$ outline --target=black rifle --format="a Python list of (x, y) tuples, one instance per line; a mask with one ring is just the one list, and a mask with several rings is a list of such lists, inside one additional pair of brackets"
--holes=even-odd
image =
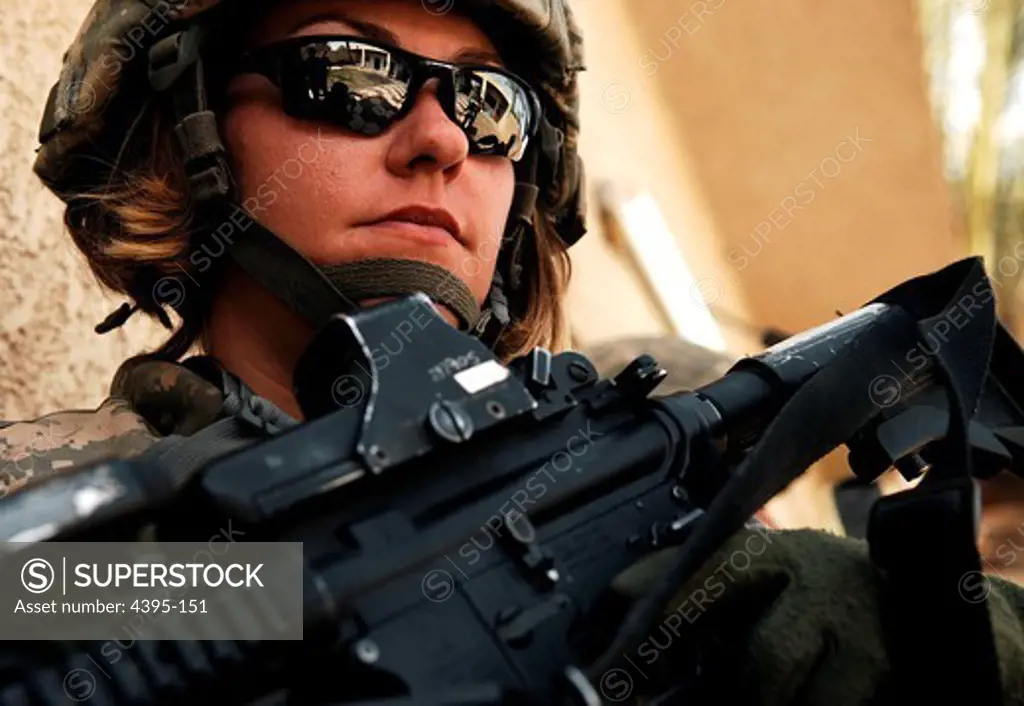
[[(947, 569), (962, 573), (979, 567), (971, 525), (976, 478), (1024, 468), (1022, 352), (994, 317), (994, 293), (979, 259), (968, 259), (896, 287), (859, 310), (738, 362), (726, 376), (698, 390), (661, 397), (652, 395), (666, 374), (650, 356), (641, 356), (612, 378), (602, 379), (584, 355), (540, 350), (503, 367), (481, 343), (445, 325), (422, 295), (336, 318), (319, 333), (296, 368), (295, 389), (307, 422), (217, 459), (190, 467), (137, 460), (108, 462), (35, 483), (0, 502), (0, 540), (113, 541), (137, 536), (146, 526), (166, 541), (203, 540), (229, 520), (250, 540), (304, 543), (304, 641), (140, 643), (106, 670), (88, 704), (542, 704), (618, 702), (638, 679), (628, 658), (680, 584), (769, 499), (828, 451), (846, 443), (854, 472), (870, 481), (894, 465), (910, 478), (925, 473), (924, 482), (873, 517), (872, 556), (900, 588), (901, 545), (921, 520), (950, 534), (941, 551)], [(24, 643), (0, 648), (0, 703), (65, 704), (60, 680), (68, 671), (99, 660), (97, 645)], [(613, 577), (652, 551), (678, 546), (675, 568), (636, 605), (617, 604), (606, 588)], [(957, 677), (991, 678), (991, 640), (983, 630), (966, 649), (952, 650)], [(963, 601), (953, 609), (944, 582), (929, 606), (951, 610), (969, 631), (984, 614)], [(689, 694), (703, 656), (695, 644), (691, 673), (678, 673), (673, 697)], [(71, 511), (76, 497), (102, 483), (107, 492), (87, 514)], [(975, 680), (974, 704), (984, 700)]]

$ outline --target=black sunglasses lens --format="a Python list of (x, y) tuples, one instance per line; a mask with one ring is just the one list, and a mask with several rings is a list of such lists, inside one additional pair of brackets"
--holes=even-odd
[(525, 150), (533, 117), (532, 103), (525, 88), (512, 78), (500, 72), (480, 69), (466, 69), (455, 72), (455, 119), (469, 137), (475, 153), (505, 156), (518, 162)]
[(286, 110), (295, 117), (327, 121), (363, 135), (376, 135), (386, 130), (399, 114), (407, 96), (412, 74), (411, 69), (403, 58), (383, 48), (367, 43), (349, 40), (317, 40), (302, 44), (282, 62), (282, 89)]
[[(349, 38), (311, 38), (291, 43), (280, 55), (278, 83), (282, 92), (285, 112), (294, 117), (327, 122), (363, 135), (377, 135), (388, 129), (402, 112), (415, 74), (415, 67), (410, 56), (372, 43)], [(507, 73), (483, 68), (465, 68), (452, 71), (454, 99), (450, 115), (468, 136), (473, 153), (503, 156), (518, 162), (525, 152), (535, 118), (534, 103), (528, 88)]]

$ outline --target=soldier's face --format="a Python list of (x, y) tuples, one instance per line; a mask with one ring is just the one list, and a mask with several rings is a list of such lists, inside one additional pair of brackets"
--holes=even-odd
[[(410, 114), (381, 134), (367, 138), (328, 124), (294, 119), (283, 113), (280, 92), (266, 77), (246, 74), (233, 80), (228, 89), (229, 108), (222, 120), (225, 141), (233, 160), (245, 207), (249, 213), (317, 264), (336, 264), (382, 257), (416, 259), (442, 266), (465, 282), (481, 305), (487, 295), (514, 190), (513, 163), (506, 158), (470, 155), (467, 136), (446, 116), (436, 96), (436, 80), (425, 85)], [(483, 62), (483, 55), (498, 56), (492, 43), (471, 20), (418, 0), (291, 0), (277, 4), (257, 26), (252, 45), (265, 45), (288, 37), (318, 34), (344, 34), (371, 37), (385, 29), (400, 47), (437, 60)], [(445, 211), (458, 223), (457, 236), (439, 228), (381, 219), (406, 206), (422, 206)]]

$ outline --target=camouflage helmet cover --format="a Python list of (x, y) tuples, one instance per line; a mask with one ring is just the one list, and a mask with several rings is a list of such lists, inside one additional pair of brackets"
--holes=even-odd
[[(89, 157), (97, 144), (110, 144), (109, 112), (131, 110), (132, 102), (150, 88), (132, 84), (146, 81), (146, 71), (130, 70), (146, 61), (149, 47), (168, 34), (215, 9), (228, 18), (255, 0), (96, 0), (64, 57), (59, 81), (53, 86), (41, 122), (34, 172), (62, 200), (78, 188), (70, 164), (76, 157)], [(576, 149), (579, 130), (577, 72), (583, 69), (583, 41), (566, 0), (422, 0), (425, 11), (437, 14), (451, 10), (456, 1), (460, 9), (486, 27), (524, 38), (529, 42), (528, 66), (514, 66), (539, 92), (547, 120), (560, 131), (561, 147), (541, 159), (538, 176), (542, 180), (540, 200), (553, 214), (561, 236), (571, 244), (585, 232), (585, 194), (582, 165)]]

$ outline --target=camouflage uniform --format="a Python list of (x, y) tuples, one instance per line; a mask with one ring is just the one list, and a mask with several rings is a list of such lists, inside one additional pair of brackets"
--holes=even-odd
[(158, 361), (139, 361), (132, 359), (119, 368), (111, 384), (109, 396), (94, 410), (61, 410), (35, 420), (0, 423), (0, 493), (5, 494), (18, 490), (31, 480), (85, 466), (106, 459), (134, 457), (163, 437), (172, 434), (189, 435), (215, 421), (227, 412), (225, 402), (228, 398), (223, 388), (185, 365)]

